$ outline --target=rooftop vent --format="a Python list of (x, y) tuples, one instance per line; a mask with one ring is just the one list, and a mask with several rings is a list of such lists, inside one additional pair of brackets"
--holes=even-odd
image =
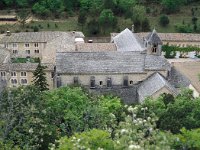
[(90, 39), (89, 41), (88, 39), (88, 43), (93, 43), (93, 40)]
[(11, 34), (10, 30), (9, 32), (8, 30), (6, 33), (6, 36), (10, 36)]

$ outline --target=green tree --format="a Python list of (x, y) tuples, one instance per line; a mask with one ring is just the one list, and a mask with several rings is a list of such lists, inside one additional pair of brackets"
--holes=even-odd
[(114, 150), (114, 143), (111, 138), (109, 132), (101, 130), (94, 129), (86, 132), (78, 133), (77, 133), (71, 137), (70, 138), (66, 137), (61, 138), (59, 141), (60, 145), (59, 144), (58, 150), (63, 150), (80, 149), (87, 149), (96, 150), (100, 148), (104, 149), (113, 150)]
[(172, 13), (173, 13), (177, 11), (179, 11), (181, 5), (184, 5), (185, 1), (186, 0), (162, 0), (162, 3), (164, 11), (169, 14)]
[(23, 29), (25, 25), (27, 20), (30, 18), (30, 12), (27, 10), (23, 9), (21, 10), (17, 13), (17, 17), (19, 21), (22, 25)]
[(83, 28), (87, 20), (87, 13), (83, 10), (81, 11), (80, 12), (78, 18), (78, 23), (81, 25), (82, 29), (83, 32)]
[(150, 26), (149, 21), (146, 17), (142, 22), (142, 31), (144, 31), (145, 32), (150, 31)]
[(42, 91), (48, 90), (48, 85), (46, 77), (46, 73), (43, 71), (47, 68), (46, 66), (42, 66), (40, 60), (39, 61), (38, 65), (36, 69), (33, 73), (33, 82), (36, 87), (38, 87), (39, 90)]
[(99, 23), (94, 19), (93, 19), (87, 23), (87, 27), (89, 34), (94, 35), (98, 34), (100, 31), (99, 27)]
[(160, 25), (164, 27), (168, 25), (169, 23), (169, 19), (167, 15), (161, 15), (159, 19), (159, 21)]
[[(45, 102), (42, 98), (41, 93), (36, 87), (32, 86), (27, 86), (25, 87), (21, 87), (17, 88), (9, 89), (3, 92), (0, 99), (0, 119), (2, 122), (0, 125), (0, 139), (5, 143), (10, 145), (14, 144), (22, 149), (37, 149), (43, 146), (47, 148), (48, 143), (55, 141), (50, 139), (54, 134), (53, 130), (54, 128), (47, 123), (46, 119), (49, 119), (46, 115), (46, 111)], [(15, 148), (10, 147), (11, 150)]]
[(104, 9), (101, 13), (99, 17), (99, 24), (100, 24), (103, 31), (105, 34), (105, 29), (112, 28), (110, 27), (116, 26), (117, 22), (116, 23), (116, 19), (111, 9)]
[(117, 114), (121, 112), (120, 109), (121, 111), (122, 106), (119, 99), (111, 97), (106, 97), (94, 98), (87, 94), (82, 88), (78, 87), (64, 87), (51, 91), (45, 92), (44, 97), (47, 101), (47, 111), (49, 112), (50, 116), (49, 116), (52, 123), (56, 125), (61, 136), (66, 135), (70, 136), (76, 132), (80, 132), (95, 128), (102, 129), (106, 126), (116, 125), (112, 123), (112, 116), (115, 115), (120, 121), (121, 115), (121, 113), (118, 117)]

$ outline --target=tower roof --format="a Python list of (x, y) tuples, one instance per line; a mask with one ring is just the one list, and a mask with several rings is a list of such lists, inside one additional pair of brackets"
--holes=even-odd
[(155, 44), (161, 44), (162, 45), (163, 44), (162, 41), (158, 35), (155, 29), (151, 32), (151, 33), (147, 35), (146, 40), (147, 38), (148, 43), (153, 44), (157, 43)]

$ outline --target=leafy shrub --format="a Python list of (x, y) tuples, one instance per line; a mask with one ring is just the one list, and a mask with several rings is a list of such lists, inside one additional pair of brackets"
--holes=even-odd
[(193, 31), (190, 25), (180, 24), (176, 24), (175, 27), (176, 31), (180, 32), (181, 33), (191, 33)]
[(160, 25), (164, 27), (168, 25), (169, 24), (169, 20), (168, 16), (163, 14), (163, 15), (160, 16), (159, 21)]

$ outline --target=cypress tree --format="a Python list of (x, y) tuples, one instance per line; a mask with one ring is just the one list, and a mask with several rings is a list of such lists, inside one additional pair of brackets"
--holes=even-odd
[(43, 91), (48, 90), (48, 85), (46, 77), (46, 72), (45, 74), (44, 69), (48, 68), (46, 66), (42, 66), (41, 63), (40, 58), (39, 61), (38, 65), (36, 69), (33, 73), (33, 79), (34, 77), (33, 81), (35, 86), (39, 88), (40, 91)]

